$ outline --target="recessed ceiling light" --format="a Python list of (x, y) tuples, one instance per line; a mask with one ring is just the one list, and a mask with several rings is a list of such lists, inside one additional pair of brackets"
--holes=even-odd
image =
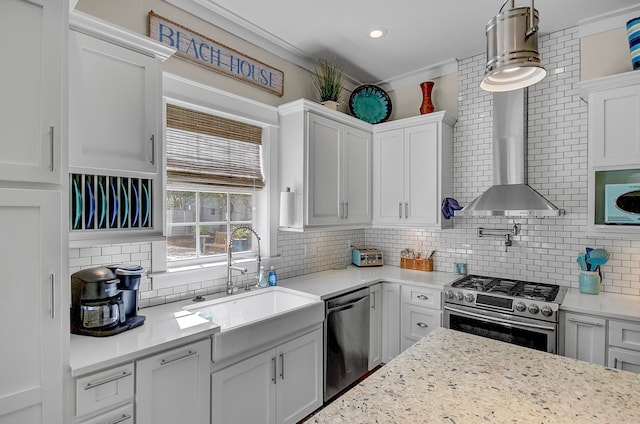
[(384, 37), (387, 33), (386, 29), (381, 27), (379, 28), (375, 28), (370, 31), (369, 36), (370, 38), (377, 39)]

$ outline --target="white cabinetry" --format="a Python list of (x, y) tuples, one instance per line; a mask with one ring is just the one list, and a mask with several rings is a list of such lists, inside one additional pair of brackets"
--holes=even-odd
[(337, 112), (303, 99), (280, 106), (279, 111), (281, 117), (279, 158), (280, 184), (284, 187), (289, 187), (296, 193), (295, 228), (299, 229), (317, 226), (360, 226), (371, 222), (371, 140), (372, 126), (353, 117)]
[(398, 283), (383, 282), (382, 285), (382, 337), (383, 341), (382, 350), (382, 362), (388, 362), (400, 353), (400, 295), (401, 289)]
[(606, 341), (606, 319), (594, 316), (572, 313), (565, 313), (564, 324), (564, 330), (565, 356), (600, 365), (605, 365)]
[(401, 351), (405, 350), (434, 329), (440, 327), (442, 320), (442, 310), (441, 291), (432, 289), (407, 285), (403, 285), (401, 290), (402, 294), (401, 319)]
[(612, 232), (640, 235), (640, 226), (620, 225), (604, 225), (604, 188), (605, 184), (630, 183), (640, 183), (636, 176), (640, 167), (640, 96), (640, 75), (636, 72), (628, 72), (579, 83), (581, 97), (588, 102), (588, 230), (595, 233)]
[(75, 416), (79, 419), (84, 419), (89, 416), (94, 416), (88, 422), (108, 422), (108, 418), (114, 415), (124, 420), (133, 418), (133, 411), (129, 414), (125, 413), (119, 413), (123, 407), (127, 410), (133, 409), (135, 373), (134, 364), (130, 362), (122, 365), (77, 378), (75, 382)]
[(620, 321), (610, 320), (608, 324), (608, 366), (614, 368), (633, 372), (640, 373), (640, 324)]
[(443, 228), (451, 226), (451, 221), (443, 219), (440, 209), (442, 199), (452, 194), (452, 145), (454, 120), (443, 111), (430, 114), (379, 124), (374, 127), (373, 158), (373, 225), (434, 226)]
[(131, 34), (74, 11), (71, 16), (71, 28), (69, 40), (69, 163), (72, 170), (80, 172), (103, 170), (110, 172), (138, 172), (154, 174), (159, 170), (162, 156), (162, 62), (171, 54), (171, 50), (159, 45), (154, 45), (148, 38)]
[(370, 370), (382, 363), (382, 338), (383, 312), (382, 289), (382, 283), (378, 283), (370, 287), (370, 334), (369, 357), (369, 363), (368, 368)]
[(0, 180), (59, 183), (63, 173), (60, 168), (61, 158), (68, 153), (61, 137), (63, 114), (62, 89), (63, 85), (64, 39), (67, 23), (68, 1), (24, 0), (6, 0), (0, 6), (0, 15), (2, 19), (0, 26), (0, 55), (2, 59), (2, 69), (0, 83)]
[(180, 422), (199, 424), (209, 424), (211, 339), (207, 339), (136, 361), (136, 424), (168, 424)]
[(295, 423), (322, 405), (322, 386), (322, 329), (317, 329), (311, 332), (293, 339), (267, 351), (257, 354), (211, 374), (212, 424), (238, 423)]
[(3, 295), (0, 300), (0, 423), (33, 423), (62, 424), (66, 401), (63, 371), (69, 360), (63, 358), (69, 338), (68, 329), (68, 309), (61, 307), (68, 304), (68, 288), (65, 284), (67, 273), (63, 272), (61, 248), (64, 244), (61, 229), (61, 192), (51, 190), (9, 189), (0, 188), (0, 233), (3, 239), (0, 248), (3, 278)]

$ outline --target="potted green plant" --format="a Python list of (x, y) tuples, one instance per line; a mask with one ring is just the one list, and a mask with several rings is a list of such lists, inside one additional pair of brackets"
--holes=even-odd
[(343, 73), (338, 65), (327, 60), (320, 60), (313, 75), (314, 84), (318, 92), (321, 104), (336, 110), (340, 102), (343, 86)]

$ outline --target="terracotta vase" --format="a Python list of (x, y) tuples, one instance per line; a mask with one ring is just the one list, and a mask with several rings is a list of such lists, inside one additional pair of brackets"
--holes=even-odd
[(427, 114), (433, 112), (435, 109), (431, 99), (431, 93), (434, 85), (434, 81), (428, 81), (420, 83), (420, 87), (422, 91), (423, 98), (422, 103), (420, 107), (420, 114)]

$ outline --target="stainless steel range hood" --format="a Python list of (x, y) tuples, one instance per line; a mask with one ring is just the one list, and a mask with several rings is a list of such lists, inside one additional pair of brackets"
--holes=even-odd
[(531, 217), (560, 216), (563, 212), (533, 189), (527, 185), (527, 88), (505, 92), (497, 92), (493, 94), (493, 175), (494, 185), (475, 199), (461, 210), (462, 214), (466, 216), (508, 216)]

